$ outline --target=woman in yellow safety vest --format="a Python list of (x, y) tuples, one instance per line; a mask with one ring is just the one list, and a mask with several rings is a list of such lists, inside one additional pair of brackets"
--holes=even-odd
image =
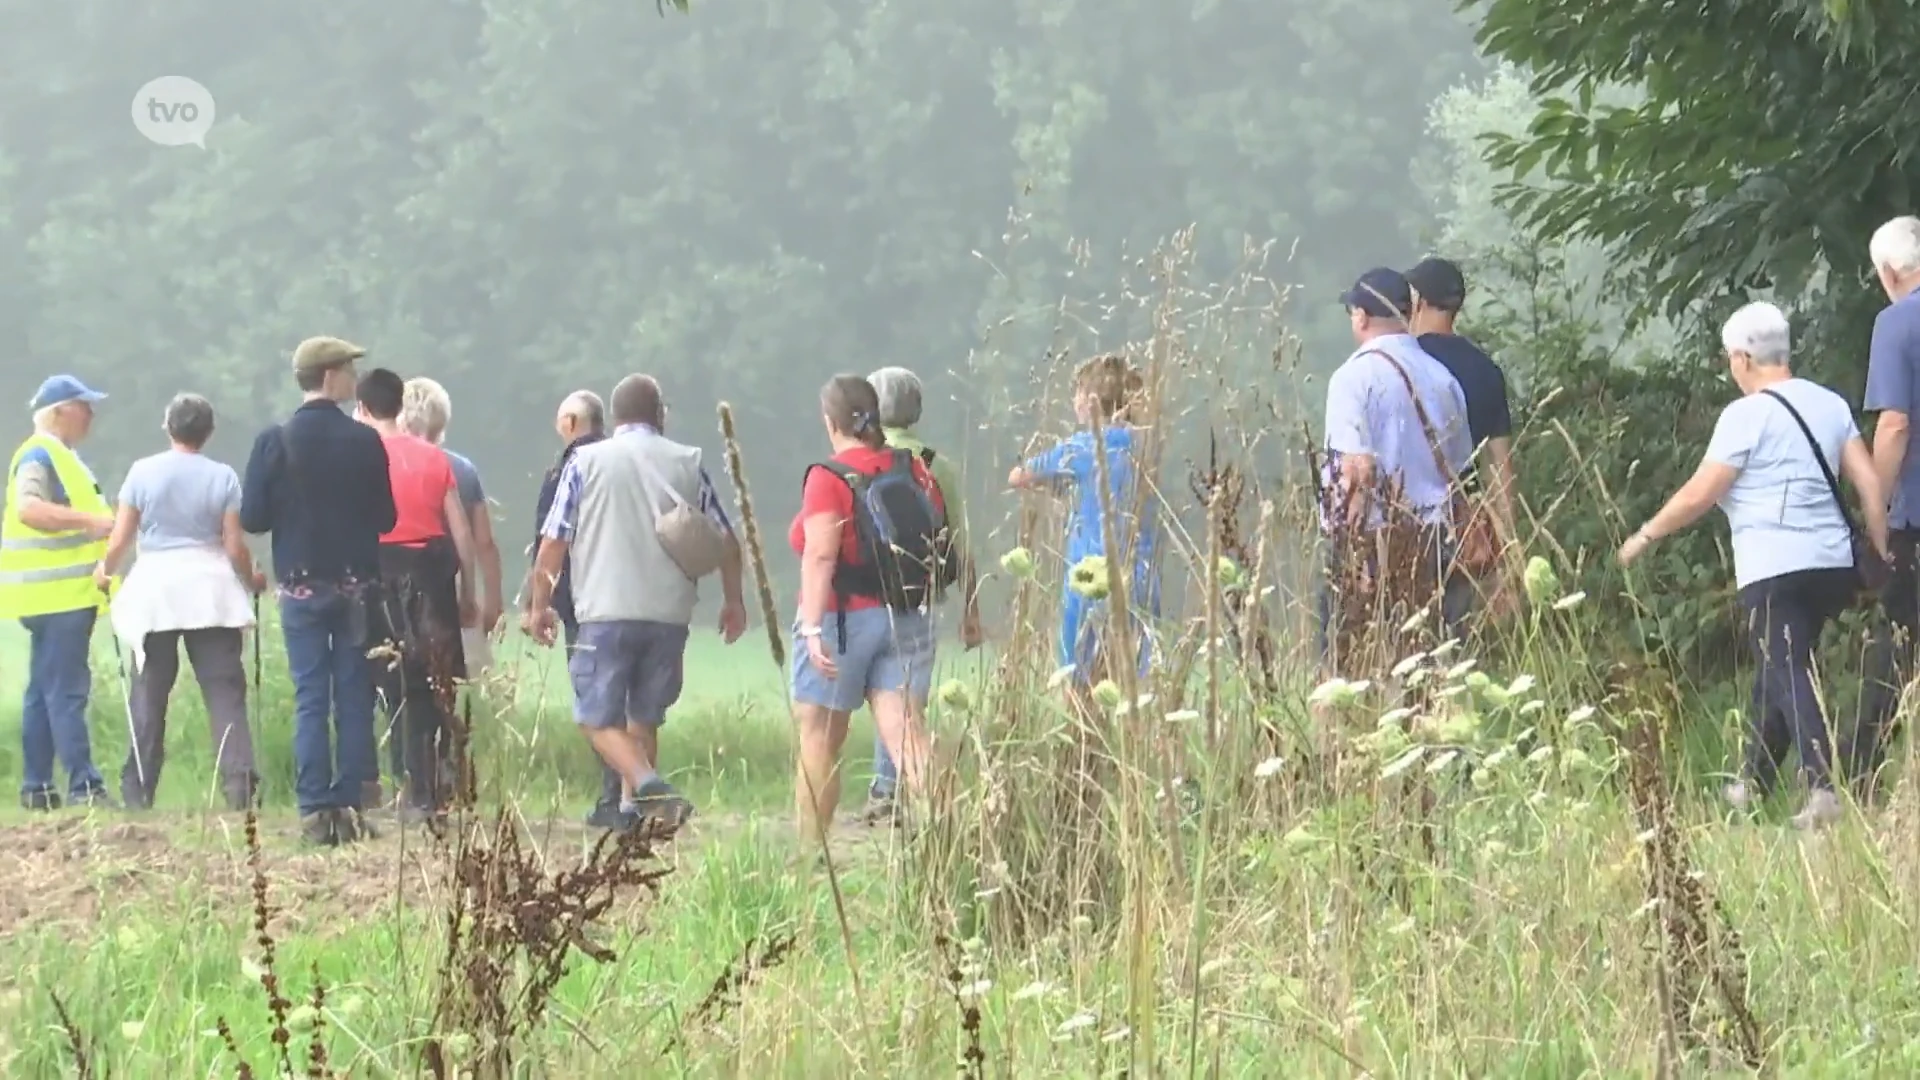
[(103, 553), (114, 520), (97, 480), (73, 449), (90, 432), (94, 404), (105, 397), (69, 374), (47, 378), (32, 400), (35, 431), (12, 455), (4, 519), (0, 523), (0, 618), (18, 619), (30, 637), (29, 677), (22, 706), (23, 808), (52, 811), (62, 804), (53, 773), (56, 755), (68, 771), (67, 799), (75, 804), (112, 805), (92, 759), (87, 721), (91, 682), (89, 659), (92, 631), (107, 598), (93, 581), (93, 569)]

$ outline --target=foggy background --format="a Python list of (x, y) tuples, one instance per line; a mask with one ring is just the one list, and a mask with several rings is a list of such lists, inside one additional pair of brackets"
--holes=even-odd
[[(454, 399), (447, 444), (477, 461), (492, 497), (511, 590), (523, 567), (535, 487), (559, 448), (549, 425), (561, 397), (642, 370), (663, 381), (673, 435), (700, 446), (720, 478), (715, 402), (734, 403), (775, 579), (792, 572), (784, 541), (804, 464), (825, 456), (815, 391), (833, 373), (905, 364), (928, 384), (924, 437), (966, 460), (975, 530), (985, 535), (1014, 505), (993, 492), (1031, 433), (1063, 430), (1064, 410), (1037, 408), (1079, 359), (1150, 333), (1150, 304), (1116, 298), (1158, 243), (1191, 224), (1196, 284), (1247, 275), (1249, 245), (1269, 244), (1261, 286), (1291, 294), (1277, 323), (1270, 297), (1214, 320), (1221, 381), (1185, 388), (1202, 406), (1216, 384), (1319, 407), (1318, 391), (1272, 359), (1287, 332), (1305, 369), (1326, 372), (1351, 348), (1335, 297), (1366, 266), (1410, 264), (1483, 192), (1456, 190), (1473, 123), (1500, 124), (1511, 112), (1460, 107), (1452, 133), (1432, 127), (1442, 96), (1486, 77), (1466, 22), (1446, 0), (1350, 2), (975, 0), (926, 5), (718, 0), (663, 17), (645, 0), (362, 0), (303, 6), (222, 0), (74, 0), (54, 7), (0, 1), (0, 192), (0, 403), (14, 402), (13, 434), (28, 433), (27, 397), (46, 374), (72, 372), (110, 394), (84, 453), (112, 495), (132, 459), (162, 449), (161, 406), (179, 390), (205, 393), (221, 412), (210, 454), (241, 469), (254, 434), (297, 404), (288, 353), (306, 335), (337, 334), (370, 349), (367, 365), (440, 379)], [(205, 149), (155, 146), (134, 130), (128, 107), (140, 85), (164, 74), (199, 80), (219, 105)]]

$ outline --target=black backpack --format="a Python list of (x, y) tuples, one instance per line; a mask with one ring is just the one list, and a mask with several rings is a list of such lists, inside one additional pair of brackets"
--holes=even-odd
[[(878, 598), (895, 611), (915, 610), (938, 599), (958, 578), (958, 564), (953, 554), (944, 513), (916, 476), (914, 454), (895, 448), (887, 470), (869, 475), (840, 462), (825, 462), (815, 467), (826, 468), (848, 484), (852, 494), (858, 561), (839, 563), (834, 574), (834, 590), (839, 597)], [(931, 450), (921, 454), (923, 461), (931, 462)]]

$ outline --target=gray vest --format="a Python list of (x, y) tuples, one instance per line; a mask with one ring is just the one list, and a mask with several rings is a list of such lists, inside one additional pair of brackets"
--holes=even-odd
[(686, 626), (691, 623), (697, 601), (697, 584), (684, 575), (658, 542), (655, 526), (657, 512), (674, 505), (660, 485), (669, 484), (691, 505), (698, 506), (701, 451), (645, 431), (621, 433), (577, 451), (573, 459), (581, 475), (581, 494), (570, 557), (572, 590), (580, 623), (641, 620)]

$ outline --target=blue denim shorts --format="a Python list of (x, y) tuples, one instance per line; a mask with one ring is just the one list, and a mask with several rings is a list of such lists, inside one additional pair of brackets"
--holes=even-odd
[(813, 666), (804, 640), (795, 631), (791, 694), (796, 703), (851, 713), (866, 701), (870, 692), (908, 692), (914, 700), (925, 700), (930, 692), (935, 654), (933, 623), (924, 611), (897, 612), (883, 607), (853, 611), (845, 615), (845, 648), (840, 647), (840, 614), (830, 613), (821, 620), (821, 641), (839, 669), (831, 680)]
[(582, 623), (569, 653), (568, 670), (575, 697), (574, 719), (580, 726), (603, 729), (639, 725), (656, 728), (664, 724), (667, 710), (676, 703), (683, 689), (685, 652), (689, 634), (687, 626), (652, 621), (624, 620)]

